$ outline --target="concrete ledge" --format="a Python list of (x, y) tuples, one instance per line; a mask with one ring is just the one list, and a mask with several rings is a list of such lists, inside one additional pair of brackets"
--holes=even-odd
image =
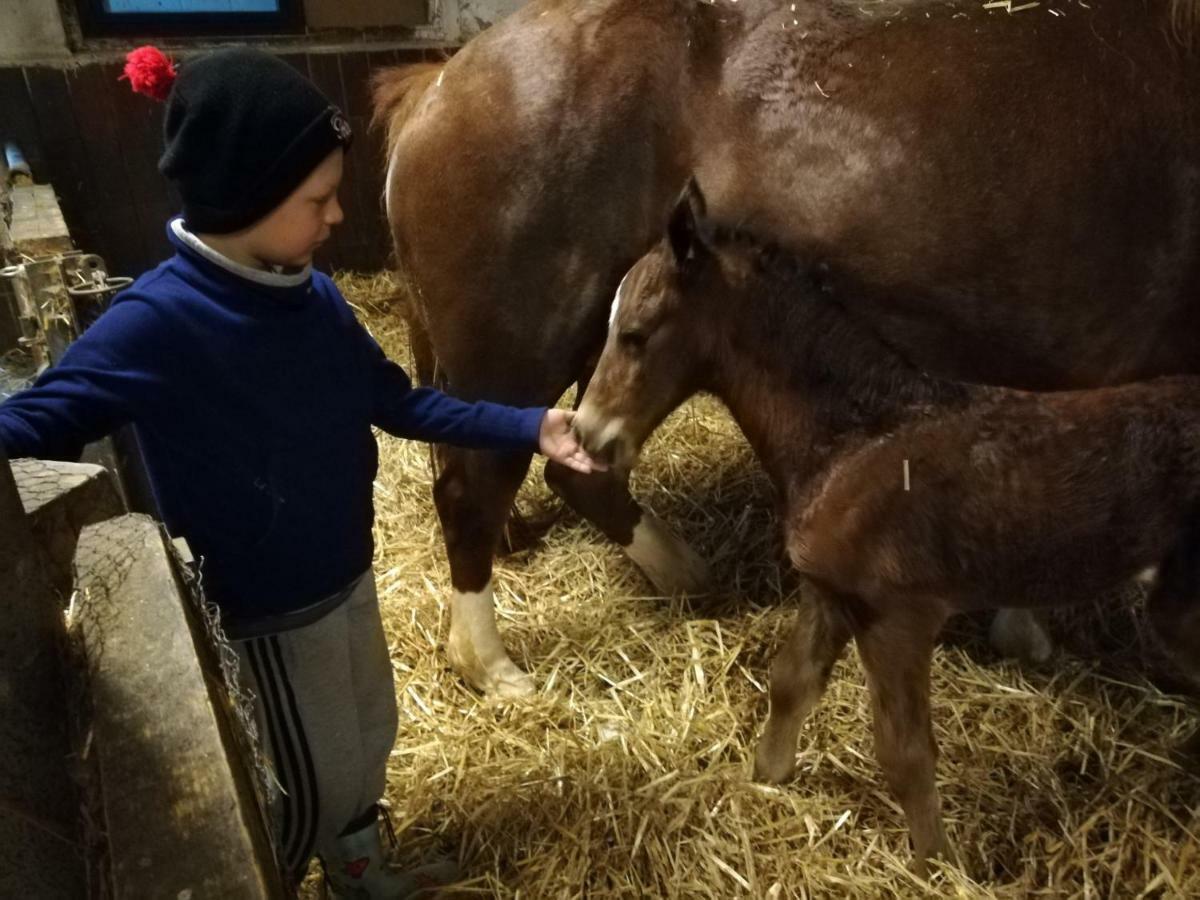
[(0, 880), (0, 898), (82, 898), (86, 890), (76, 791), (68, 773), (67, 707), (61, 657), (64, 620), (39, 560), (29, 518), (25, 515), (7, 462), (0, 453), (0, 722)]
[(51, 586), (65, 599), (71, 591), (76, 542), (81, 531), (86, 526), (121, 514), (125, 510), (109, 474), (102, 466), (76, 463), (22, 459), (11, 462), (12, 470), (21, 502), (29, 519), (35, 543), (39, 547)]
[(144, 516), (129, 515), (85, 527), (80, 538), (76, 558), (79, 599), (75, 622), (83, 645), (91, 703), (94, 764), (103, 798), (113, 896), (117, 898), (183, 897), (262, 898), (283, 896), (258, 809), (245, 774), (238, 769), (225, 725), (224, 695), (210, 691), (201, 661), (208, 656), (203, 639), (197, 636), (158, 525)]
[(73, 244), (52, 185), (17, 185), (10, 190), (13, 209), (10, 237), (18, 251), (32, 258), (74, 250)]

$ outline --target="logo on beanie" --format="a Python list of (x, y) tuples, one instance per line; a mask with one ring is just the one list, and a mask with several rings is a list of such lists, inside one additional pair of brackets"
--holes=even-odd
[(352, 133), (351, 125), (344, 115), (339, 111), (335, 110), (330, 119), (330, 123), (340, 142), (344, 143), (350, 140)]

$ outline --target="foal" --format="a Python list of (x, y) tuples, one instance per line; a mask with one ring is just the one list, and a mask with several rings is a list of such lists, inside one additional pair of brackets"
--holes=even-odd
[(1148, 610), (1163, 643), (1194, 678), (1200, 654), (1200, 383), (1200, 378), (1168, 378), (1121, 387), (1065, 393), (1033, 394), (934, 379), (909, 366), (884, 340), (853, 321), (816, 266), (731, 232), (712, 231), (703, 216), (703, 200), (693, 182), (672, 215), (667, 238), (631, 268), (616, 296), (605, 350), (575, 422), (589, 451), (626, 466), (664, 416), (698, 389), (713, 391), (726, 403), (780, 491), (788, 555), (812, 585), (794, 628), (772, 664), (769, 717), (756, 754), (756, 777), (777, 783), (792, 776), (800, 724), (821, 696), (835, 661), (853, 636), (868, 678), (877, 757), (907, 816), (920, 873), (927, 857), (949, 850), (940, 815), (929, 704), (930, 662), (938, 631), (953, 613), (1018, 603), (1046, 605), (1081, 602), (1154, 566), (1159, 567)]

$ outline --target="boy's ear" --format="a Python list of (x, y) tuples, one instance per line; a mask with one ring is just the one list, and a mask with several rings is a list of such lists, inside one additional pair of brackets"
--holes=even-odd
[(705, 199), (694, 176), (691, 176), (675, 205), (668, 223), (668, 237), (675, 259), (677, 267), (683, 268), (707, 251), (705, 236), (707, 229)]

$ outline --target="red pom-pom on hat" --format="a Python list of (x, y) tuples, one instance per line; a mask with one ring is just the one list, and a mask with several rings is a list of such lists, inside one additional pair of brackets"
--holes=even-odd
[(146, 45), (128, 52), (121, 80), (129, 80), (133, 91), (150, 97), (159, 101), (165, 101), (175, 80), (176, 70), (172, 60), (156, 47)]

